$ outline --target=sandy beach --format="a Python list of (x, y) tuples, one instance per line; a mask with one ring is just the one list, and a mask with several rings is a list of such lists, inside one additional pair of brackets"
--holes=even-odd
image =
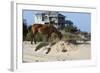
[[(84, 44), (75, 45), (71, 44), (67, 44), (62, 41), (57, 42), (56, 44), (51, 47), (51, 51), (47, 54), (46, 55), (47, 48), (45, 48), (49, 46), (43, 47), (39, 50), (37, 51), (35, 51), (35, 49), (37, 45), (38, 44), (30, 44), (30, 42), (26, 41), (24, 41), (23, 44), (23, 62), (25, 63), (38, 62), (42, 62), (55, 61), (59, 61), (74, 60), (81, 60), (90, 59), (91, 57), (91, 47), (90, 42), (87, 44), (84, 43)], [(63, 46), (66, 50), (66, 52), (62, 52), (62, 50)], [(62, 47), (61, 44), (64, 43), (64, 44)]]

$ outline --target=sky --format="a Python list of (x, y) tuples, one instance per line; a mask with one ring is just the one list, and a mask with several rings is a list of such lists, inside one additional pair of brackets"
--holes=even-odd
[[(79, 12), (81, 13), (77, 12), (58, 12), (60, 13), (66, 17), (66, 20), (71, 20), (77, 28), (81, 30), (81, 31), (90, 32), (91, 32), (91, 14), (89, 13), (85, 13)], [(28, 22), (27, 23), (28, 26), (34, 24), (34, 18), (36, 13), (41, 12), (41, 11), (25, 10), (23, 10), (23, 17), (22, 15), (23, 19), (24, 19)]]

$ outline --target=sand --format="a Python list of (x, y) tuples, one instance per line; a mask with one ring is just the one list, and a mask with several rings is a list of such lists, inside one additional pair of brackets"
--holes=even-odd
[[(48, 49), (46, 48), (50, 46), (43, 47), (39, 50), (37, 51), (35, 51), (35, 49), (38, 44), (30, 44), (30, 42), (28, 41), (24, 41), (23, 44), (23, 62), (25, 63), (38, 62), (42, 62), (55, 61), (59, 61), (74, 60), (84, 60), (92, 58), (91, 57), (91, 45), (89, 41), (87, 45), (87, 42), (83, 44), (73, 45), (75, 44), (68, 44), (63, 41), (60, 41), (56, 43), (56, 44), (51, 47), (51, 51), (47, 54), (46, 53)], [(62, 52), (63, 49), (67, 51), (66, 52)]]

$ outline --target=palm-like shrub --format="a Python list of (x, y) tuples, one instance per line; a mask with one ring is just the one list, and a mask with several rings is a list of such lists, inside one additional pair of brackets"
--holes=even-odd
[(77, 27), (73, 25), (73, 22), (69, 20), (66, 20), (65, 25), (64, 31), (67, 32), (74, 33), (78, 31), (80, 30), (78, 29), (77, 28)]

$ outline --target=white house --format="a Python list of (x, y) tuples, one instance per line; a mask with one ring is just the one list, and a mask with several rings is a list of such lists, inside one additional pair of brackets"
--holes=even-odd
[(44, 12), (36, 13), (35, 16), (35, 23), (47, 24), (51, 23), (49, 24), (54, 24), (60, 27), (66, 26), (65, 25), (65, 16), (61, 14), (60, 13), (55, 11), (56, 12), (52, 11), (46, 11)]

